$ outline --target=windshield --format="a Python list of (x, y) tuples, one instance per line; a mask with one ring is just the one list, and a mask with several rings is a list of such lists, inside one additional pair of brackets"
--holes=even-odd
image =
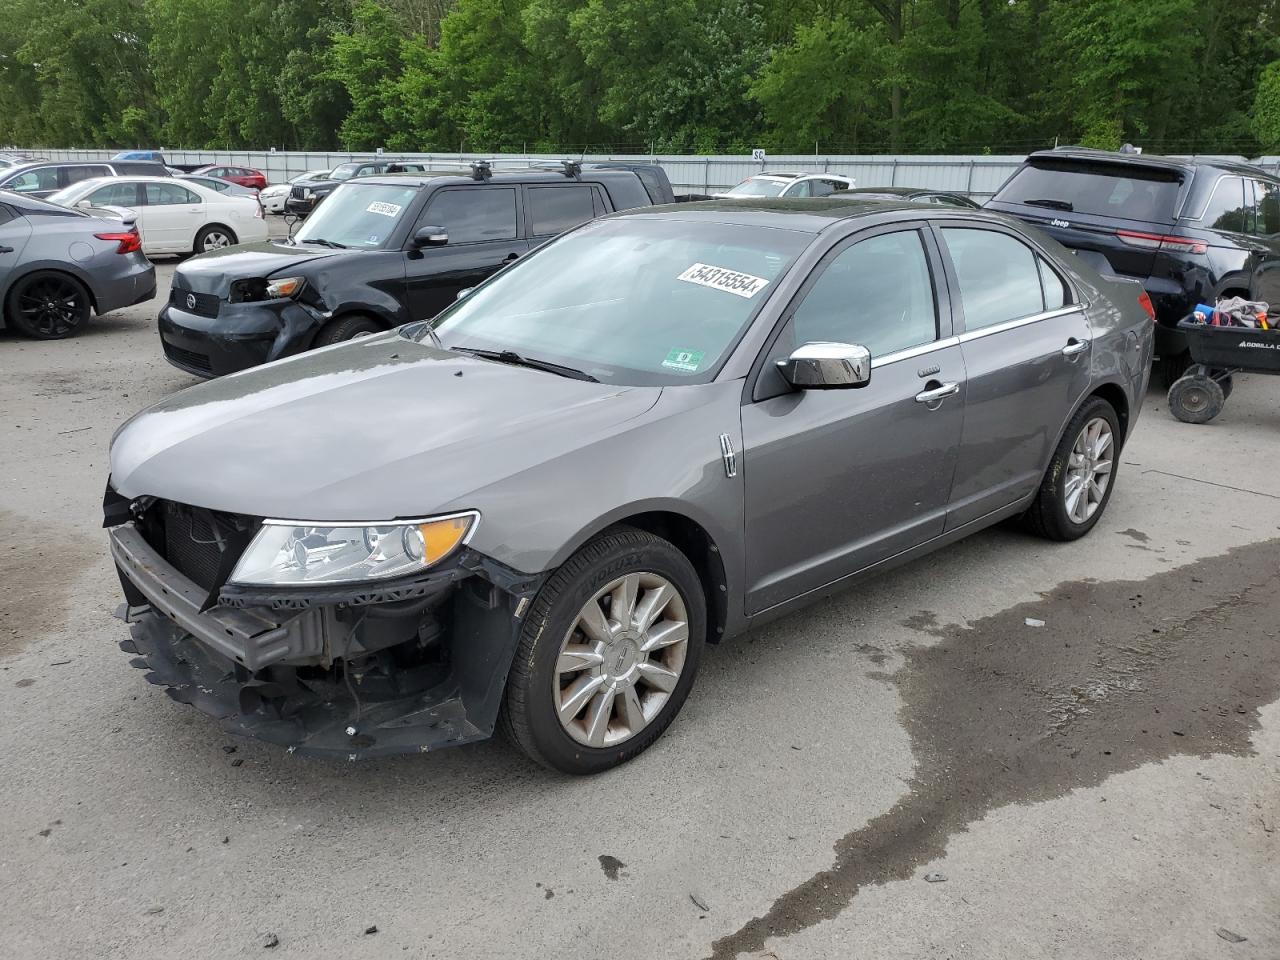
[[(774, 285), (813, 236), (784, 229), (763, 229), (723, 223), (626, 218), (596, 222), (565, 235), (507, 269), (446, 311), (434, 324), (442, 342), (451, 349), (506, 351), (580, 370), (605, 383), (633, 385), (707, 382), (740, 337)], [(423, 324), (406, 328), (406, 334), (422, 341), (430, 336)]]
[(1021, 168), (997, 193), (994, 200), (1042, 207), (1046, 210), (1146, 221), (1173, 222), (1182, 179), (1177, 171), (1156, 167), (1143, 167), (1137, 164), (1107, 164), (1064, 158), (1036, 158)]
[(361, 165), (357, 163), (351, 163), (347, 164), (343, 164), (333, 169), (330, 175), (330, 179), (337, 180), (346, 180), (352, 178)]
[(728, 194), (734, 196), (773, 197), (781, 196), (782, 191), (790, 184), (788, 182), (755, 178), (750, 178), (731, 189)]
[(366, 183), (348, 183), (340, 186), (310, 215), (294, 236), (294, 240), (300, 243), (324, 241), (344, 247), (373, 248), (383, 246), (418, 193), (417, 187)]

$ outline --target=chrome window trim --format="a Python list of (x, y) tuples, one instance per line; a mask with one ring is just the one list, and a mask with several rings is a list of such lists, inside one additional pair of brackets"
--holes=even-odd
[(1244, 200), (1243, 182), (1247, 179), (1253, 179), (1242, 174), (1229, 172), (1223, 172), (1216, 178), (1212, 187), (1208, 192), (1204, 201), (1195, 217), (1183, 216), (1179, 218), (1194, 223), (1198, 223), (1204, 218), (1221, 182), (1226, 179), (1236, 179), (1242, 181), (1241, 199)]
[(897, 351), (878, 357), (873, 357), (871, 363), (872, 369), (882, 366), (922, 356), (938, 350), (956, 346), (960, 343), (960, 338), (953, 336)]
[(1040, 321), (1083, 311), (1083, 304), (1071, 304), (1064, 307), (1003, 322), (961, 333), (958, 338), (961, 343), (967, 342), (998, 333), (1014, 329)]

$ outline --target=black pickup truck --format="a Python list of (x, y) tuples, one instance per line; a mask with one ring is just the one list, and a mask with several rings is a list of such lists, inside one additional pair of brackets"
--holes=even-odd
[(191, 258), (176, 269), (168, 302), (159, 313), (159, 330), (165, 356), (171, 364), (200, 377), (213, 377), (409, 322), (429, 318), (506, 264), (566, 230), (610, 212), (676, 200), (662, 168), (643, 164), (576, 163), (568, 161), (498, 173), (482, 162), (463, 169), (404, 172), (355, 177), (339, 185), (289, 240), (240, 245)]

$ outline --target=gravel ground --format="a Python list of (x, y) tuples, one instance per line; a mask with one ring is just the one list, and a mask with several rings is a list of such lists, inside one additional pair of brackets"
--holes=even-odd
[[(1085, 541), (1053, 546), (1002, 526), (709, 652), (689, 704), (662, 742), (635, 763), (589, 781), (558, 777), (528, 763), (500, 742), (352, 766), (301, 761), (262, 745), (228, 739), (203, 717), (148, 685), (115, 645), (126, 632), (110, 615), (121, 597), (99, 525), (107, 446), (114, 427), (135, 410), (194, 381), (162, 362), (153, 323), (160, 300), (100, 320), (71, 342), (38, 343), (0, 334), (3, 499), (0, 503), (0, 804), (0, 955), (18, 958), (234, 958), (261, 952), (290, 957), (837, 958), (1280, 957), (1280, 504), (1276, 492), (1280, 383), (1243, 376), (1221, 417), (1203, 428), (1176, 423), (1153, 392), (1127, 449), (1107, 517)], [(162, 296), (173, 269), (160, 266)]]

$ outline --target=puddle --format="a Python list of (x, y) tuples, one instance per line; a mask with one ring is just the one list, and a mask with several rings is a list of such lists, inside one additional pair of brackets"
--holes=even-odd
[[(1272, 573), (1280, 564), (1280, 540), (1245, 547), (1139, 581), (1065, 583), (1039, 599), (963, 627), (928, 624), (927, 617), (913, 617), (911, 625), (940, 638), (934, 646), (906, 650), (904, 667), (892, 678), (903, 699), (901, 718), (911, 738), (918, 767), (908, 792), (893, 808), (835, 842), (833, 865), (778, 898), (767, 913), (713, 944), (712, 960), (763, 950), (769, 938), (784, 937), (840, 914), (864, 886), (911, 878), (919, 866), (944, 856), (949, 838), (998, 807), (1051, 799), (1174, 754), (1248, 754), (1259, 707), (1280, 697), (1280, 593)], [(1028, 628), (1027, 618), (1045, 621), (1042, 627)]]

